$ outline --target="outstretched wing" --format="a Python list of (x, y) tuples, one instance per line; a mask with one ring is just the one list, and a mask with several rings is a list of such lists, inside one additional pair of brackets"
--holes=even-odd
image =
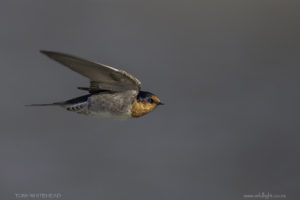
[(46, 55), (50, 58), (66, 66), (72, 70), (90, 79), (91, 86), (90, 87), (90, 92), (100, 90), (122, 91), (129, 90), (134, 90), (139, 91), (141, 87), (140, 81), (130, 74), (122, 70), (116, 69), (115, 68), (98, 63), (90, 61), (70, 55), (62, 53), (57, 52), (45, 51), (39, 51)]

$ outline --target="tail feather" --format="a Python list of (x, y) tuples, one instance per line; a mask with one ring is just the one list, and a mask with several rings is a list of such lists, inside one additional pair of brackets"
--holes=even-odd
[(43, 106), (65, 106), (72, 105), (80, 103), (86, 102), (91, 95), (92, 97), (92, 94), (88, 94), (88, 95), (81, 96), (65, 101), (61, 102), (57, 102), (46, 104), (36, 104), (24, 105), (27, 106), (40, 106), (38, 107)]
[(56, 103), (42, 104), (36, 104), (24, 105), (27, 106), (39, 106), (37, 107), (44, 106), (59, 106), (63, 105), (63, 102), (54, 102)]
[(90, 88), (86, 87), (77, 87), (77, 89), (86, 91), (90, 91)]

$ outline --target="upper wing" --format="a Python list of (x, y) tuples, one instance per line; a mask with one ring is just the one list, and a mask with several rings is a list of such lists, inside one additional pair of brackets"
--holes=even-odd
[(70, 55), (62, 53), (57, 52), (45, 51), (39, 51), (44, 54), (58, 62), (66, 66), (72, 70), (90, 79), (91, 83), (90, 91), (101, 90), (121, 91), (128, 90), (134, 90), (139, 91), (141, 86), (140, 81), (130, 74), (122, 70), (116, 69), (115, 68), (98, 63), (90, 61)]

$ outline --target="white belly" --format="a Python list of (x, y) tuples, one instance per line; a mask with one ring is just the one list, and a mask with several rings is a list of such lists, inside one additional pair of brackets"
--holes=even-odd
[(116, 114), (108, 112), (104, 112), (98, 111), (99, 112), (90, 111), (89, 114), (91, 116), (103, 118), (107, 119), (120, 120), (127, 120), (132, 118), (131, 114), (129, 113)]

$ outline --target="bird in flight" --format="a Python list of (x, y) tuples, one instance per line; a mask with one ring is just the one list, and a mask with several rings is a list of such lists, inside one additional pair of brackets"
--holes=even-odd
[(141, 91), (141, 82), (136, 78), (127, 72), (102, 64), (90, 61), (70, 55), (62, 53), (42, 50), (40, 52), (76, 72), (90, 79), (90, 87), (78, 87), (78, 89), (89, 91), (89, 94), (64, 101), (47, 104), (33, 104), (29, 106), (51, 106), (56, 105), (65, 108), (66, 110), (75, 112), (81, 114), (111, 119), (124, 120), (140, 117), (154, 110), (159, 105), (163, 105), (163, 104), (158, 97), (150, 92), (145, 91)]

